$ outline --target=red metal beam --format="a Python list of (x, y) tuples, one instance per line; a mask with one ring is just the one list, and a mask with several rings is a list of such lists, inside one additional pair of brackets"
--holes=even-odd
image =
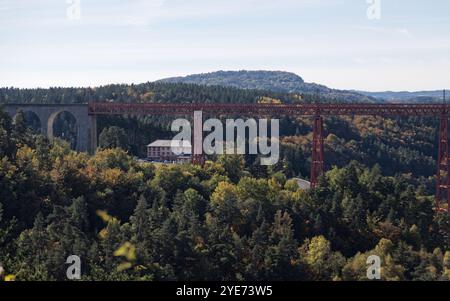
[(259, 116), (282, 116), (286, 115), (301, 116), (320, 116), (353, 115), (382, 116), (440, 116), (444, 112), (450, 112), (450, 105), (436, 104), (221, 104), (187, 103), (174, 104), (162, 103), (94, 103), (89, 103), (89, 113), (92, 115), (112, 115), (116, 114), (143, 115), (191, 115), (193, 111), (201, 111), (205, 114), (250, 116), (254, 117)]
[(313, 131), (312, 159), (311, 172), (311, 188), (316, 188), (318, 185), (318, 179), (324, 172), (324, 143), (323, 122), (323, 118), (320, 116), (316, 116), (314, 120)]

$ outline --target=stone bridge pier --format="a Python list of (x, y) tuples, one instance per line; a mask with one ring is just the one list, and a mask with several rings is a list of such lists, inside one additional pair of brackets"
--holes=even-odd
[(94, 153), (97, 147), (97, 121), (95, 115), (89, 115), (88, 104), (5, 104), (2, 109), (13, 117), (20, 111), (24, 112), (32, 112), (37, 116), (40, 122), (40, 131), (50, 139), (54, 138), (53, 127), (56, 117), (63, 112), (68, 112), (76, 119), (77, 139), (76, 150), (82, 152)]

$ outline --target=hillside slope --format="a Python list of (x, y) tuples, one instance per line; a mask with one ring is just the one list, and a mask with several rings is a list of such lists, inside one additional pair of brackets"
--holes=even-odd
[(399, 102), (441, 102), (443, 98), (443, 90), (436, 90), (434, 91), (417, 91), (413, 92), (407, 91), (400, 91), (396, 92), (392, 91), (374, 92), (358, 91), (354, 91), (362, 94), (372, 97), (388, 101)]
[(229, 86), (244, 89), (253, 89), (262, 90), (285, 93), (320, 94), (322, 97), (340, 101), (359, 102), (375, 102), (376, 98), (364, 95), (355, 91), (351, 91), (332, 89), (325, 86), (314, 83), (307, 83), (299, 76), (293, 73), (282, 71), (250, 71), (243, 70), (239, 71), (219, 71), (210, 73), (196, 74), (183, 77), (176, 77), (163, 79), (158, 82), (171, 83), (182, 83), (197, 84), (211, 86), (215, 85), (220, 86)]

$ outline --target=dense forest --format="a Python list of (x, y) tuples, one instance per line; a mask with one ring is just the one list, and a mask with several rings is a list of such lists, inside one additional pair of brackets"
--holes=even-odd
[(409, 184), (406, 176), (398, 174), (394, 177), (383, 175), (379, 167), (368, 168), (357, 162), (351, 162), (342, 168), (334, 167), (321, 180), (320, 187), (313, 191), (303, 191), (282, 172), (268, 169), (265, 177), (255, 177), (240, 156), (222, 156), (216, 162), (208, 161), (203, 168), (191, 165), (156, 165), (137, 162), (120, 148), (101, 149), (93, 156), (72, 151), (67, 143), (60, 140), (49, 141), (44, 137), (34, 134), (26, 125), (23, 114), (19, 113), (13, 120), (6, 113), (0, 113), (0, 263), (5, 279), (28, 280), (66, 280), (66, 257), (77, 254), (82, 259), (82, 280), (366, 280), (366, 260), (369, 255), (379, 255), (382, 261), (382, 280), (450, 280), (450, 219), (447, 213), (434, 213), (431, 199), (421, 189)]
[[(368, 255), (379, 255), (382, 260), (382, 280), (450, 280), (450, 220), (447, 214), (433, 212), (433, 202), (437, 120), (424, 118), (329, 117), (325, 119), (326, 174), (317, 190), (305, 191), (298, 188), (294, 177), (308, 178), (311, 156), (312, 124), (310, 118), (284, 118), (280, 120), (281, 140), (281, 160), (276, 166), (262, 167), (255, 156), (226, 156), (210, 159), (203, 168), (190, 165), (164, 165), (140, 163), (134, 159), (145, 154), (145, 145), (157, 138), (171, 138), (170, 119), (165, 117), (108, 116), (99, 118), (99, 151), (93, 156), (72, 151), (75, 124), (66, 113), (55, 124), (55, 132), (65, 140), (48, 141), (32, 129), (33, 124), (23, 112), (13, 119), (3, 112), (0, 116), (0, 268), (4, 273), (19, 280), (66, 279), (66, 257), (79, 254), (83, 263), (83, 280), (365, 280)], [(94, 88), (0, 89), (0, 103), (85, 103), (89, 101), (127, 102), (279, 102), (286, 103), (334, 101), (316, 95), (275, 92), (189, 84), (147, 83), (138, 85), (112, 85)]]

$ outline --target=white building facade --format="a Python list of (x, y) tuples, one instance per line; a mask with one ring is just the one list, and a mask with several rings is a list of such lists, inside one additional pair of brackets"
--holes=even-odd
[(161, 162), (186, 163), (190, 162), (191, 158), (191, 145), (190, 141), (180, 140), (156, 140), (147, 146), (147, 159), (152, 161)]

